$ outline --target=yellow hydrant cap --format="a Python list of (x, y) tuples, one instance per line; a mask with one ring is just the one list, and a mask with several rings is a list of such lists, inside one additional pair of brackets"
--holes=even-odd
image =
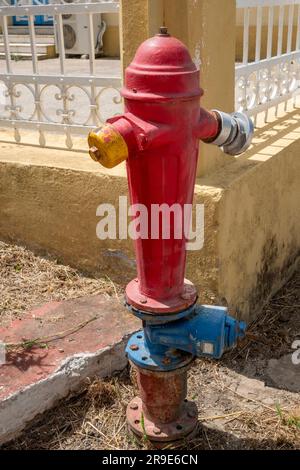
[(89, 153), (92, 159), (98, 162), (106, 168), (113, 168), (128, 158), (128, 148), (123, 136), (111, 125), (107, 124), (98, 130), (90, 132), (88, 137)]

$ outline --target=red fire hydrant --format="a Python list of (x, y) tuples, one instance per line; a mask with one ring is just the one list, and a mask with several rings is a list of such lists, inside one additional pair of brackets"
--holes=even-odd
[(175, 218), (170, 217), (169, 236), (165, 237), (160, 227), (154, 236), (152, 230), (152, 205), (171, 207), (175, 204), (182, 208), (188, 204), (192, 204), (198, 156), (199, 139), (223, 147), (225, 152), (234, 155), (241, 153), (250, 145), (253, 129), (251, 121), (239, 112), (231, 115), (217, 111), (209, 112), (199, 106), (199, 100), (203, 93), (199, 85), (199, 73), (186, 47), (178, 40), (170, 36), (164, 26), (158, 35), (144, 42), (139, 48), (133, 61), (126, 70), (125, 85), (122, 92), (125, 102), (125, 114), (109, 119), (104, 127), (89, 134), (90, 156), (109, 169), (126, 159), (131, 204), (143, 204), (148, 210), (148, 236), (135, 240), (135, 247), (138, 276), (126, 287), (126, 303), (131, 312), (143, 320), (143, 330), (130, 339), (127, 350), (130, 359), (137, 370), (141, 398), (136, 398), (128, 405), (127, 418), (132, 429), (138, 435), (146, 434), (151, 440), (164, 441), (175, 440), (192, 432), (197, 422), (197, 411), (194, 404), (185, 400), (186, 394), (187, 370), (195, 356), (220, 357), (224, 349), (234, 346), (238, 337), (243, 335), (245, 326), (228, 316), (226, 309), (196, 306), (197, 292), (193, 284), (184, 279), (186, 256), (186, 235), (175, 236), (176, 226)]

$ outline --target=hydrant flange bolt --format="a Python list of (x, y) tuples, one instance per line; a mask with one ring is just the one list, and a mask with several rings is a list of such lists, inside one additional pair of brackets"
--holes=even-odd
[(194, 285), (186, 279), (184, 279), (184, 284), (182, 290), (179, 295), (175, 295), (171, 298), (166, 300), (162, 300), (155, 298), (151, 295), (148, 295), (143, 292), (140, 292), (141, 287), (141, 283), (138, 283), (134, 280), (130, 281), (126, 287), (126, 302), (137, 310), (152, 313), (156, 315), (163, 314), (172, 314), (185, 311), (195, 303), (197, 299), (197, 291)]
[(172, 371), (190, 364), (195, 356), (185, 351), (177, 350), (175, 355), (171, 353), (172, 349), (171, 346), (165, 346), (158, 344), (152, 344), (146, 341), (145, 336), (145, 330), (141, 330), (131, 336), (126, 347), (126, 353), (131, 362), (132, 362), (138, 367), (153, 371), (164, 371), (162, 372)]

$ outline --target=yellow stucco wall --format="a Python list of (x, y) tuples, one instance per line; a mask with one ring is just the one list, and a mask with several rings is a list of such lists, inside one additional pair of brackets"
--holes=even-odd
[(103, 45), (104, 55), (108, 57), (120, 57), (120, 45), (119, 22), (119, 15), (113, 13), (107, 14), (102, 15), (104, 21), (106, 22), (107, 26), (103, 39)]
[[(236, 62), (242, 62), (243, 56), (243, 26), (236, 26)], [(256, 26), (250, 26), (249, 31), (249, 61), (254, 61), (255, 57), (256, 39)], [(265, 24), (263, 27), (262, 25), (261, 40), (261, 59), (265, 59), (267, 54), (267, 46), (268, 28)], [(273, 31), (272, 56), (277, 55), (278, 26), (274, 26)], [(283, 42), (282, 53), (286, 52), (287, 45), (287, 41), (288, 29), (286, 25), (283, 30)], [(294, 45), (296, 40), (297, 30), (296, 25), (293, 30), (292, 41), (292, 45)]]
[[(240, 62), (242, 61), (243, 53), (243, 29), (244, 9), (236, 9), (236, 60)], [(256, 9), (251, 7), (250, 12), (249, 48), (249, 60), (253, 61), (255, 57), (256, 31)], [(261, 59), (266, 58), (268, 27), (268, 8), (262, 8), (262, 20)], [(279, 7), (274, 7), (274, 19), (272, 56), (277, 54), (278, 29), (279, 19)], [(288, 6), (285, 6), (284, 11), (283, 47), (282, 52), (286, 52), (288, 26)], [(297, 14), (294, 14), (293, 22), (294, 26), (293, 28), (292, 45), (295, 47), (297, 30)]]
[[(228, 303), (247, 320), (252, 320), (264, 302), (285, 283), (287, 278), (295, 267), (300, 255), (300, 229), (299, 192), (300, 162), (298, 157), (300, 152), (300, 139), (286, 147), (278, 148), (280, 144), (280, 139), (273, 145), (266, 152), (278, 151), (274, 155), (254, 154), (255, 164), (249, 166), (245, 177), (243, 168), (237, 169), (237, 173), (228, 178), (228, 174), (222, 175), (221, 179), (226, 178), (226, 195), (221, 201), (218, 209), (220, 229), (218, 240), (219, 265), (218, 278), (219, 283), (218, 288), (219, 295), (225, 298)], [(262, 161), (256, 160), (262, 156)]]

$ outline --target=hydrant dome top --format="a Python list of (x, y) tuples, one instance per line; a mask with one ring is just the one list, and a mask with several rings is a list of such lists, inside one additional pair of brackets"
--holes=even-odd
[(147, 40), (140, 45), (131, 64), (127, 68), (125, 74), (125, 86), (121, 93), (125, 98), (129, 99), (145, 101), (188, 99), (198, 97), (202, 95), (199, 83), (199, 71), (194, 63), (186, 46), (180, 41), (172, 36), (159, 34)]
[(144, 70), (164, 72), (170, 71), (185, 72), (196, 71), (196, 67), (186, 46), (179, 40), (171, 36), (167, 36), (157, 35), (147, 40), (140, 45), (130, 66), (131, 67)]

